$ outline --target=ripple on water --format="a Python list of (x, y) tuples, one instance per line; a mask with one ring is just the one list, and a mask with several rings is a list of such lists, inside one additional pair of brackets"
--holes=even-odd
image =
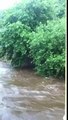
[(29, 70), (12, 70), (10, 66), (5, 63), (1, 62), (0, 65), (0, 120), (62, 120), (64, 113), (64, 84), (61, 80), (61, 82), (52, 80), (44, 80), (44, 78), (36, 75), (35, 74), (33, 71)]

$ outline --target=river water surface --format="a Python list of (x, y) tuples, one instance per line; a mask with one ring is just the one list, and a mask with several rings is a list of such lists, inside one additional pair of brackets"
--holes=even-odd
[(63, 80), (57, 80), (50, 78), (44, 78), (39, 76), (35, 74), (35, 72), (29, 69), (17, 70), (13, 69), (10, 65), (9, 63), (4, 62), (0, 62), (0, 120), (63, 120), (63, 116), (65, 111), (65, 85)]

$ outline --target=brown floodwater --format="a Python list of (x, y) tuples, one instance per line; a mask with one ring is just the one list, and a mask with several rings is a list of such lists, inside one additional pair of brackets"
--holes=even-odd
[(0, 120), (62, 120), (65, 112), (65, 85), (64, 80), (59, 80), (51, 78), (41, 77), (37, 75), (36, 75), (34, 71), (30, 69), (17, 70), (13, 69), (9, 63), (4, 62), (0, 62)]

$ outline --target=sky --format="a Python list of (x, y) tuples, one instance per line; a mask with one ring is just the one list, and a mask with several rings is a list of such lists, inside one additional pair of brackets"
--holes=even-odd
[(2, 10), (7, 9), (11, 7), (15, 4), (21, 2), (21, 0), (0, 0), (0, 10)]

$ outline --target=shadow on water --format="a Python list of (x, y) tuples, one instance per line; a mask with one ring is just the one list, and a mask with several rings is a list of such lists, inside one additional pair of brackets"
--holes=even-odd
[(26, 69), (26, 68), (22, 70), (16, 69), (18, 70), (13, 69), (9, 63), (4, 62), (0, 62), (0, 120), (62, 120), (64, 114), (65, 100), (65, 84), (63, 80), (62, 81), (51, 78), (48, 79), (48, 78), (41, 77), (37, 75), (36, 75), (34, 71), (30, 69)]

